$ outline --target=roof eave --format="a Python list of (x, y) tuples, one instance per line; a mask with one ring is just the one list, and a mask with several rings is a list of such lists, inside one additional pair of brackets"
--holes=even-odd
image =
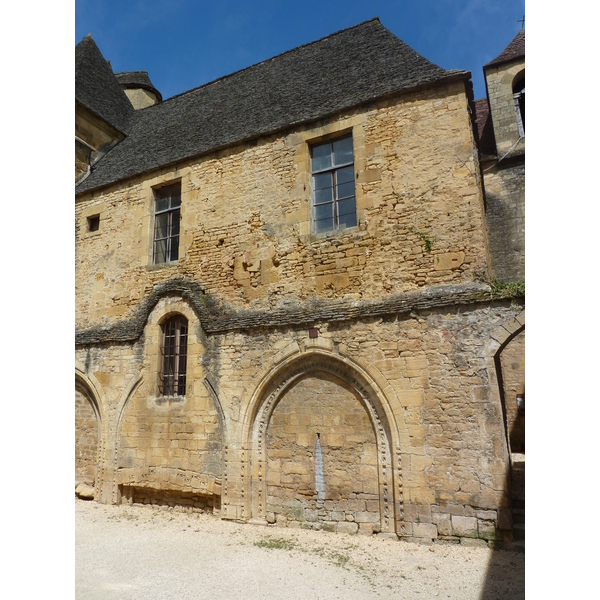
[(298, 127), (334, 117), (346, 111), (362, 107), (377, 102), (432, 87), (457, 81), (468, 81), (471, 77), (471, 71), (454, 70), (432, 81), (405, 88), (401, 88), (366, 100), (337, 109), (332, 112), (323, 114), (318, 116), (289, 123), (282, 127), (266, 130), (238, 140), (185, 156), (173, 161), (156, 165), (152, 167), (94, 187), (75, 193), (76, 197), (108, 188), (133, 178), (150, 173), (159, 169), (165, 169), (198, 158), (259, 139), (263, 137), (285, 132)]

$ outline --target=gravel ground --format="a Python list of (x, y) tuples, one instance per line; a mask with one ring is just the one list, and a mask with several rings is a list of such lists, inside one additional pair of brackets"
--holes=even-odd
[(517, 600), (525, 597), (525, 554), (456, 545), (424, 545), (352, 535), (240, 524), (221, 520), (206, 514), (187, 514), (145, 506), (113, 506), (76, 499), (76, 600), (149, 600), (182, 599), (249, 600), (260, 599), (337, 600), (448, 598), (455, 600)]

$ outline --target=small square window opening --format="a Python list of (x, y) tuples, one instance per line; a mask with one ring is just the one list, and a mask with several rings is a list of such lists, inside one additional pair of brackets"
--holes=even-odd
[(99, 215), (95, 215), (87, 218), (87, 224), (89, 233), (90, 232), (94, 232), (99, 230), (100, 221), (100, 217)]

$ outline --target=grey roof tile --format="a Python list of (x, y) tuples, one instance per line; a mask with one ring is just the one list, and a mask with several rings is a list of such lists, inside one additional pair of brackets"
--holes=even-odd
[(245, 140), (327, 116), (388, 94), (439, 81), (455, 76), (469, 76), (466, 71), (447, 71), (428, 61), (382, 26), (378, 19), (374, 19), (297, 48), (154, 105), (134, 112), (128, 136), (98, 162), (90, 176), (77, 187), (77, 193), (101, 187), (120, 180)]
[(134, 109), (113, 73), (111, 68), (100, 52), (93, 39), (88, 35), (75, 47), (75, 99), (96, 115), (123, 133), (128, 131)]
[(484, 64), (484, 69), (487, 67), (518, 59), (525, 57), (525, 29), (521, 29), (513, 39), (501, 53), (494, 59), (485, 65)]

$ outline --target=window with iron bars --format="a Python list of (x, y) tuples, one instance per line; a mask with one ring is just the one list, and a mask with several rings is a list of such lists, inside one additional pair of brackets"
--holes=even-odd
[(179, 256), (180, 211), (181, 201), (181, 188), (180, 181), (174, 184), (156, 189), (154, 194), (155, 200), (155, 218), (153, 252), (153, 264), (159, 264), (177, 261)]
[(178, 315), (168, 320), (162, 325), (161, 368), (159, 380), (159, 395), (164, 396), (184, 396), (186, 389), (187, 340), (188, 322), (185, 317)]
[(313, 232), (318, 233), (343, 229), (357, 225), (353, 155), (353, 139), (351, 135), (311, 146), (311, 168), (313, 188)]

